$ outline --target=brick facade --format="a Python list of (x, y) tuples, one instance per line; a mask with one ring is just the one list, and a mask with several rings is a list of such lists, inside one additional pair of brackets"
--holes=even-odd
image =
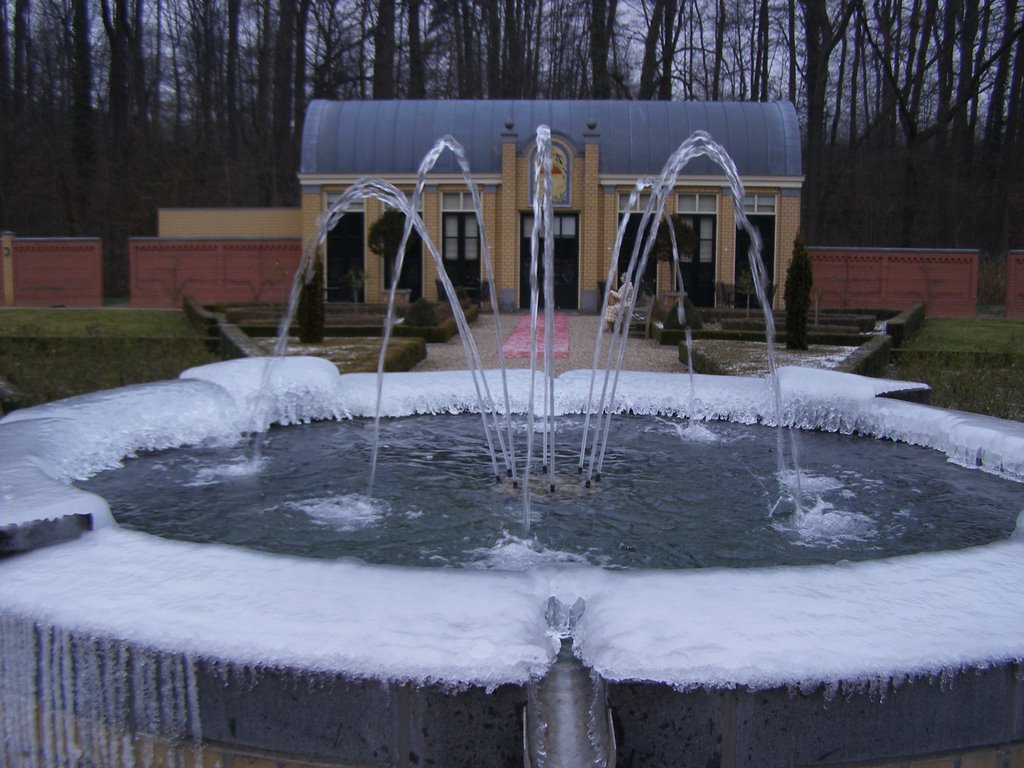
[(0, 265), (0, 306), (55, 306), (94, 307), (103, 305), (102, 242), (94, 238), (17, 238), (6, 232), (2, 238), (2, 261)]
[(977, 251), (912, 249), (834, 248), (809, 247), (814, 276), (814, 291), (821, 308), (902, 308), (918, 302), (925, 303), (930, 316), (970, 316), (976, 313), (978, 276), (978, 255)]
[(1005, 313), (1008, 318), (1024, 319), (1024, 251), (1012, 251), (1007, 254)]
[[(576, 214), (578, 258), (576, 302), (581, 311), (599, 311), (602, 298), (597, 287), (607, 279), (619, 223), (619, 197), (631, 193), (636, 180), (621, 175), (606, 177), (601, 172), (601, 134), (596, 130), (583, 133), (581, 142), (553, 132), (551, 139), (565, 150), (571, 164), (571, 198), (568, 205), (556, 207), (556, 213)], [(497, 293), (503, 310), (521, 307), (520, 243), (522, 215), (531, 212), (530, 187), (533, 137), (509, 128), (500, 135), (500, 173), (477, 178), (482, 203), (485, 231), (491, 255)], [(736, 283), (734, 205), (728, 186), (706, 176), (697, 181), (681, 177), (674, 192), (714, 194), (718, 200), (715, 246), (715, 282)], [(763, 180), (749, 191), (775, 198), (775, 268), (771, 277), (777, 286), (783, 283), (792, 252), (792, 245), (800, 225), (800, 179), (781, 179), (777, 187)], [(316, 216), (324, 209), (329, 195), (342, 193), (356, 179), (343, 176), (304, 178), (301, 217), (304, 238), (314, 236)], [(435, 179), (428, 177), (422, 201), (422, 216), (430, 239), (442, 253), (443, 193), (467, 191), (464, 182), (448, 173)], [(379, 259), (366, 247), (363, 257), (367, 279), (366, 301), (375, 302), (386, 288)], [(436, 286), (437, 266), (425, 247), (421, 289), (424, 296), (438, 301)], [(365, 203), (364, 242), (382, 207), (370, 198)], [(659, 265), (657, 287), (660, 293), (675, 289), (669, 265)], [(407, 193), (413, 189), (413, 168), (408, 173), (383, 176)], [(666, 212), (675, 214), (676, 198), (674, 193), (667, 196)], [(781, 290), (776, 292), (775, 306), (781, 306)]]
[(131, 304), (136, 307), (179, 307), (184, 296), (189, 295), (202, 304), (242, 302), (287, 302), (302, 251), (301, 239), (293, 238), (273, 240), (211, 239), (157, 239), (142, 238), (130, 240), (129, 245)]

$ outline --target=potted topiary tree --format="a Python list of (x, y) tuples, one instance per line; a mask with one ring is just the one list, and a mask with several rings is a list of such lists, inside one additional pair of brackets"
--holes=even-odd
[[(671, 231), (674, 232), (676, 244), (681, 258), (685, 256), (691, 258), (698, 248), (699, 243), (697, 235), (689, 223), (682, 217), (678, 215), (671, 215), (668, 220), (671, 224)], [(669, 227), (663, 222), (658, 229), (652, 251), (658, 261), (670, 262), (673, 257), (672, 241)], [(680, 293), (684, 292), (685, 286), (679, 285), (675, 289)], [(678, 280), (678, 275), (673, 272), (673, 281)]]
[(342, 283), (350, 289), (352, 303), (356, 305), (359, 301), (359, 291), (363, 288), (365, 281), (365, 272), (357, 268), (347, 270), (342, 278)]
[(751, 301), (751, 297), (755, 294), (756, 290), (755, 284), (752, 273), (749, 269), (744, 269), (737, 278), (736, 286), (737, 290), (745, 295), (746, 309), (746, 316), (749, 317), (749, 313)]
[(394, 268), (404, 232), (405, 222), (405, 215), (397, 209), (388, 209), (373, 223), (368, 234), (368, 247), (376, 254), (382, 257), (385, 265), (385, 285), (389, 292), (394, 278)]

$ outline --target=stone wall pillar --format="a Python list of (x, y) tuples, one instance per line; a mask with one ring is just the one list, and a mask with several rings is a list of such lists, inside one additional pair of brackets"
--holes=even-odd
[(0, 265), (0, 288), (2, 292), (4, 306), (13, 306), (15, 301), (14, 288), (14, 233), (3, 229), (0, 233), (0, 257), (3, 261)]
[(582, 189), (577, 188), (576, 194), (580, 196), (578, 206), (581, 210), (581, 220), (578, 227), (579, 247), (579, 271), (580, 309), (585, 312), (598, 312), (602, 298), (598, 294), (597, 281), (603, 279), (602, 270), (607, 268), (602, 223), (605, 213), (602, 206), (602, 192), (599, 180), (600, 138), (596, 122), (591, 121), (584, 136), (584, 143)]
[(492, 256), (494, 260), (496, 289), (501, 311), (513, 311), (518, 305), (519, 266), (520, 192), (517, 173), (520, 160), (518, 153), (518, 136), (514, 123), (508, 121), (501, 135), (501, 179), (498, 193), (501, 200), (496, 199), (496, 204), (501, 213), (497, 229), (497, 236), (492, 242)]

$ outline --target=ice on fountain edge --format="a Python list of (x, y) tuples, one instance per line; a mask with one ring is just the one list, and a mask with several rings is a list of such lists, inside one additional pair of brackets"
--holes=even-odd
[[(229, 441), (270, 423), (371, 416), (375, 409), (376, 376), (338, 373), (330, 362), (290, 357), (265, 370), (265, 359), (232, 361), (188, 370), (176, 381), (122, 388), (14, 412), (0, 421), (0, 526), (88, 510), (101, 529), (78, 540), (0, 561), (0, 612), (145, 645), (252, 664), (296, 666), (392, 680), (494, 686), (540, 675), (558, 650), (542, 613), (550, 594), (568, 603), (583, 596), (587, 609), (577, 628), (577, 649), (584, 661), (612, 680), (654, 680), (680, 686), (798, 684), (803, 681), (860, 681), (1024, 658), (1023, 537), (974, 549), (838, 566), (644, 573), (611, 572), (588, 566), (544, 567), (517, 573), (404, 569), (273, 556), (225, 546), (185, 544), (123, 530), (114, 525), (104, 501), (67, 485), (140, 451), (211, 440)], [(825, 371), (783, 368), (784, 420), (803, 427), (872, 434), (932, 447), (967, 465), (1024, 478), (1024, 425), (875, 397), (906, 385)], [(686, 375), (622, 372), (616, 402), (618, 409), (644, 414), (770, 423), (770, 395), (765, 379), (696, 376), (692, 408)], [(386, 375), (383, 416), (477, 410), (476, 390), (469, 372)], [(555, 406), (562, 412), (579, 412), (586, 398), (591, 373), (577, 370), (558, 377)], [(511, 371), (508, 379), (513, 410), (523, 410), (529, 395), (528, 371)], [(501, 391), (499, 372), (486, 373), (493, 394)]]

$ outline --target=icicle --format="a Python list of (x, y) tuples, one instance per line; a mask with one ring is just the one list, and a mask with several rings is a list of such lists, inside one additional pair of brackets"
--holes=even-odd
[(203, 764), (202, 732), (200, 714), (198, 685), (196, 663), (190, 656), (184, 655), (183, 662), (185, 674), (188, 726), (194, 747), (194, 757), (196, 768), (202, 768)]

